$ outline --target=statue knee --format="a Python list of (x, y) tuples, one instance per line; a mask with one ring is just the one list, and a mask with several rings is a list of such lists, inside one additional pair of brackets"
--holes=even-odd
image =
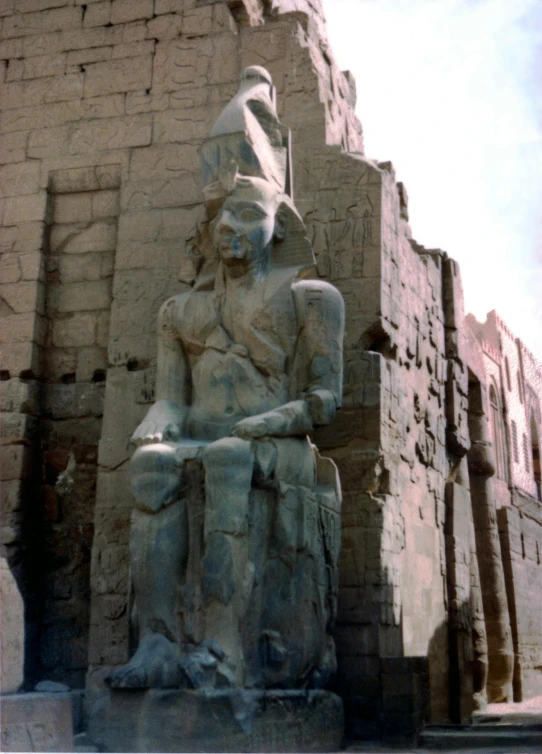
[(180, 462), (173, 443), (158, 443), (139, 447), (133, 455), (130, 466), (131, 489), (141, 509), (155, 512), (178, 499), (181, 487), (182, 475), (182, 466)]
[(203, 461), (206, 473), (217, 474), (223, 473), (227, 474), (234, 472), (238, 473), (245, 469), (251, 473), (254, 462), (254, 455), (250, 443), (239, 438), (233, 437), (227, 437), (214, 442), (207, 447), (203, 455)]

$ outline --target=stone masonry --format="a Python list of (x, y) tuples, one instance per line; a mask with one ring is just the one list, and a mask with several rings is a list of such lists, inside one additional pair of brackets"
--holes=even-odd
[(156, 313), (168, 297), (186, 290), (193, 263), (191, 252), (202, 211), (198, 150), (224, 106), (236, 91), (240, 72), (248, 65), (265, 65), (276, 87), (278, 117), (291, 128), (295, 198), (317, 258), (318, 274), (340, 290), (346, 305), (344, 401), (334, 425), (316, 430), (315, 443), (338, 467), (344, 496), (338, 621), (335, 636), (340, 663), (335, 688), (345, 701), (348, 736), (414, 735), (423, 721), (463, 721), (488, 701), (523, 699), (542, 692), (540, 447), (542, 366), (493, 312), (484, 324), (465, 316), (459, 266), (440, 249), (427, 249), (415, 242), (408, 224), (408, 195), (389, 162), (377, 163), (364, 155), (361, 127), (354, 114), (356, 95), (354, 78), (338, 69), (325, 35), (325, 23), (318, 0), (3, 0), (0, 4), (1, 117), (0, 180), (3, 197), (0, 265), (2, 328), (2, 548), (26, 602), (26, 685), (44, 678), (86, 687), (89, 700), (101, 694), (105, 675), (128, 660), (130, 611), (128, 537), (132, 501), (128, 483), (129, 439), (154, 399)]

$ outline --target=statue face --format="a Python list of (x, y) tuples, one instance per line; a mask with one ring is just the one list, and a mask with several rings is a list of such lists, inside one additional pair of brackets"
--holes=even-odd
[(277, 191), (266, 181), (259, 179), (243, 179), (238, 181), (233, 191), (224, 202), (217, 216), (214, 232), (214, 243), (222, 260), (228, 267), (237, 268), (240, 272), (266, 262), (269, 256), (271, 243), (275, 234), (276, 214), (278, 202)]

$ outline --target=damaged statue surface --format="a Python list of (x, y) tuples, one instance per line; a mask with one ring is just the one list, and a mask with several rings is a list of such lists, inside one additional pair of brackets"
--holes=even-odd
[(307, 277), (314, 272), (312, 253), (291, 196), (291, 165), (288, 130), (277, 120), (271, 78), (265, 69), (254, 66), (243, 71), (239, 92), (223, 111), (202, 151), (206, 218), (201, 224), (184, 273), (192, 288), (166, 301), (159, 314), (156, 401), (132, 437), (136, 447), (131, 463), (131, 480), (136, 502), (131, 523), (130, 548), (133, 595), (134, 654), (129, 662), (113, 671), (107, 679), (112, 688), (322, 688), (335, 668), (335, 652), (331, 632), (336, 609), (340, 521), (340, 487), (335, 464), (319, 455), (307, 436), (317, 426), (331, 422), (341, 401), (344, 306), (339, 292), (328, 283)]

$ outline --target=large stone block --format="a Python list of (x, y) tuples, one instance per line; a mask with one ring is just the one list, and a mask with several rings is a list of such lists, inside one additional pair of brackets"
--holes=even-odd
[(87, 192), (83, 193), (76, 193), (56, 196), (54, 200), (53, 217), (53, 222), (59, 223), (90, 222), (92, 215), (92, 210), (91, 195)]
[(84, 91), (85, 97), (90, 97), (118, 92), (139, 91), (151, 88), (153, 56), (147, 55), (136, 58), (124, 58), (112, 61), (99, 62), (88, 65), (85, 72), (85, 86)]
[(105, 253), (85, 253), (87, 254), (59, 255), (57, 267), (62, 284), (72, 283), (80, 281), (95, 281), (100, 280), (101, 276), (102, 257)]
[(97, 26), (105, 26), (110, 23), (111, 15), (111, 4), (110, 0), (106, 0), (105, 2), (99, 2), (91, 4), (86, 10), (83, 22), (84, 28), (89, 28)]
[[(1, 255), (0, 262), (0, 279), (5, 283), (15, 283), (21, 280), (26, 281), (43, 281), (44, 276), (43, 267), (43, 258), (40, 252), (36, 251), (32, 251), (28, 253), (6, 253)], [(18, 230), (18, 226), (12, 226), (14, 230)]]
[(7, 412), (38, 414), (39, 410), (39, 389), (36, 382), (27, 380), (23, 381), (15, 377), (3, 382), (0, 392), (0, 410)]
[(194, 83), (196, 76), (196, 69), (198, 58), (198, 52), (196, 44), (190, 41), (175, 40), (171, 42), (162, 42), (157, 45), (153, 66), (153, 92), (158, 93), (177, 90), (184, 85)]
[(66, 313), (78, 311), (87, 311), (108, 309), (111, 301), (111, 283), (109, 279), (80, 282), (76, 282), (55, 286), (49, 292), (48, 307), (49, 313)]
[(4, 197), (31, 194), (37, 193), (39, 186), (39, 164), (31, 162), (20, 165), (7, 165), (0, 169), (0, 190)]
[(40, 78), (48, 76), (60, 76), (64, 74), (66, 69), (66, 53), (58, 53), (49, 55), (37, 56), (26, 59), (23, 64), (22, 79), (31, 79)]
[(152, 123), (150, 115), (143, 114), (131, 117), (99, 119), (81, 123), (72, 127), (69, 137), (69, 153), (75, 155), (98, 151), (142, 146), (146, 146), (151, 143)]
[(141, 57), (139, 56), (153, 55), (156, 43), (154, 39), (140, 40), (119, 44), (113, 47), (112, 57), (113, 59), (126, 58)]
[(37, 439), (37, 420), (29, 414), (17, 412), (4, 412), (2, 418), (2, 424), (0, 436), (0, 445), (27, 445)]
[(35, 469), (35, 455), (31, 447), (20, 445), (8, 445), (0, 447), (0, 458), (1, 480), (13, 480), (26, 478), (31, 476)]
[(185, 205), (194, 205), (199, 201), (201, 194), (200, 183), (192, 173), (183, 173), (178, 179), (165, 181), (128, 184), (124, 187), (121, 193), (121, 208), (123, 212), (131, 212), (139, 209), (144, 210), (151, 208)]
[(111, 15), (111, 23), (116, 24), (122, 24), (141, 19), (145, 19), (152, 18), (153, 14), (153, 0), (113, 0)]
[(55, 419), (66, 419), (74, 417), (101, 417), (103, 413), (103, 385), (97, 385), (93, 383), (73, 383), (71, 384), (52, 384), (48, 386), (45, 395), (45, 411)]
[[(17, 692), (23, 681), (24, 649), (24, 604), (19, 590), (5, 558), (0, 558), (0, 694), (9, 694)], [(3, 729), (3, 722), (0, 718), (0, 723)]]
[(62, 170), (52, 171), (50, 177), (52, 191), (57, 194), (62, 193), (80, 192), (93, 191), (118, 188), (120, 184), (121, 170), (120, 165), (114, 164), (105, 164), (94, 167), (85, 167)]
[(39, 79), (17, 82), (7, 83), (2, 86), (2, 109), (8, 109), (35, 106), (48, 103), (71, 100), (83, 96), (83, 74), (78, 73), (69, 75), (52, 77), (46, 77)]
[(130, 166), (130, 178), (134, 181), (147, 181), (169, 179), (187, 171), (194, 172), (199, 169), (199, 160), (196, 146), (187, 144), (165, 144), (160, 146), (156, 146), (140, 149), (133, 154)]
[(157, 40), (161, 40), (174, 39), (180, 36), (183, 24), (182, 16), (171, 13), (158, 16), (154, 18), (147, 23), (147, 36)]
[(38, 193), (30, 194), (23, 196), (13, 196), (5, 199), (4, 208), (3, 223), (7, 226), (16, 224), (20, 221), (24, 222), (41, 221), (45, 220), (46, 194), (43, 190)]
[(47, 10), (54, 8), (64, 7), (72, 4), (67, 0), (15, 0), (15, 10), (19, 13), (28, 13)]
[(65, 254), (85, 254), (91, 252), (101, 252), (114, 251), (116, 244), (116, 224), (110, 220), (101, 220), (80, 229), (76, 229), (70, 225), (63, 226), (59, 225), (53, 226), (50, 237), (50, 252), (61, 252)]
[(41, 12), (29, 13), (16, 13), (12, 16), (6, 18), (3, 29), (3, 34), (7, 38), (38, 34), (42, 34), (59, 30), (75, 29), (80, 27), (82, 22), (82, 8), (72, 7), (57, 8)]
[(91, 713), (89, 723), (89, 737), (102, 751), (131, 752), (252, 752), (314, 752), (337, 751), (341, 745), (344, 727), (343, 705), (339, 697), (329, 692), (317, 691), (221, 691), (199, 692), (170, 690), (172, 691), (117, 691), (97, 702)]
[(44, 315), (44, 292), (42, 283), (35, 281), (20, 281), (16, 283), (9, 283), (5, 285), (0, 284), (0, 305), (17, 314), (36, 311)]
[[(0, 164), (6, 164), (19, 163), (25, 161), (26, 151), (26, 145), (28, 138), (28, 131), (14, 133), (3, 133), (0, 142)], [(2, 113), (0, 120), (0, 127), (3, 131), (3, 124), (6, 113)]]
[(29, 693), (18, 695), (10, 695), (0, 698), (1, 724), (1, 751), (22, 752), (69, 752), (74, 751), (71, 696), (66, 693)]
[(195, 7), (197, 0), (155, 0), (155, 7), (154, 11), (156, 15), (177, 12), (181, 12), (188, 8)]
[(57, 320), (53, 323), (53, 333), (52, 337), (53, 345), (58, 347), (85, 346), (89, 346), (94, 344), (96, 340), (96, 326), (97, 324), (96, 315), (88, 313), (79, 313), (67, 319)]
[(97, 62), (101, 62), (112, 59), (113, 46), (106, 46), (104, 47), (91, 47), (86, 49), (69, 51), (67, 55), (67, 73), (80, 71), (79, 66)]
[[(0, 332), (0, 343), (12, 344), (23, 343), (33, 341), (44, 346), (46, 330), (46, 320), (34, 311), (20, 313), (11, 313), (4, 317), (4, 326)], [(6, 364), (2, 365), (6, 368)]]

